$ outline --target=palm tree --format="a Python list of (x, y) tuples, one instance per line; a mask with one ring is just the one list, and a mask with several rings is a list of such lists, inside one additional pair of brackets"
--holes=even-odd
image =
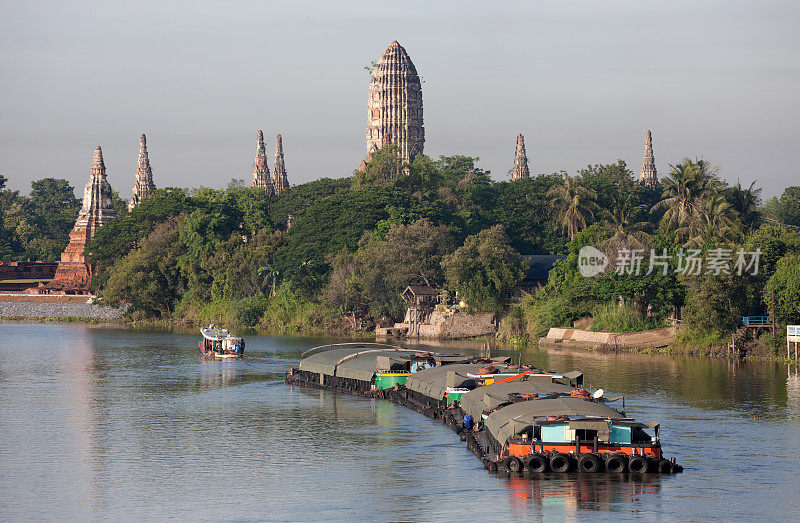
[(699, 247), (716, 239), (724, 241), (734, 241), (742, 236), (741, 228), (734, 218), (734, 213), (730, 204), (722, 192), (718, 192), (705, 198), (698, 203), (696, 220), (692, 221), (692, 226), (677, 231), (678, 235), (686, 240), (685, 247)]
[(720, 167), (711, 167), (709, 163), (704, 160), (693, 160), (685, 158), (677, 165), (671, 166), (671, 171), (663, 181), (664, 190), (663, 199), (654, 206), (653, 211), (665, 209), (660, 226), (663, 231), (675, 234), (675, 241), (681, 243), (700, 235), (700, 230), (709, 224), (703, 220), (703, 209), (709, 208), (708, 200), (713, 198), (721, 190), (722, 184), (716, 174)]
[(645, 221), (639, 221), (638, 218), (645, 209), (645, 205), (635, 205), (635, 195), (618, 193), (614, 198), (613, 209), (602, 211), (605, 222), (604, 228), (609, 234), (610, 238), (603, 243), (603, 247), (611, 247), (612, 249), (633, 248), (642, 249), (649, 240), (649, 236), (645, 231), (649, 224)]
[(555, 214), (555, 222), (562, 231), (566, 232), (571, 240), (577, 232), (589, 226), (595, 220), (595, 211), (600, 210), (595, 201), (597, 197), (596, 193), (582, 185), (579, 178), (564, 175), (563, 182), (550, 188), (547, 195), (551, 206)]
[(758, 208), (761, 203), (760, 193), (762, 188), (755, 189), (755, 180), (747, 189), (743, 189), (738, 179), (736, 185), (728, 188), (726, 190), (731, 209), (736, 213), (741, 223), (745, 229), (750, 230), (758, 227), (762, 221), (762, 215)]

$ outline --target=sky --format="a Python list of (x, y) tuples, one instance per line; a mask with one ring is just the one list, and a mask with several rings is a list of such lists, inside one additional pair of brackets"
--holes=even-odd
[(137, 163), (139, 134), (145, 132), (157, 187), (225, 187), (233, 177), (250, 181), (258, 128), (264, 131), (271, 169), (274, 134), (282, 133), (289, 181), (293, 185), (321, 178), (350, 176), (363, 158), (369, 73), (364, 69), (395, 39), (407, 49), (422, 79), (427, 155), (476, 155), (495, 180), (509, 179), (517, 133), (524, 133), (532, 173), (575, 172), (588, 164), (624, 161), (639, 175), (646, 131), (652, 129), (656, 164), (660, 177), (684, 157), (701, 157), (718, 166), (723, 179), (762, 186), (766, 197), (779, 195), (787, 185), (800, 185), (797, 145), (800, 141), (800, 3), (795, 0), (652, 0), (420, 1), (155, 1), (49, 2), (0, 0), (0, 173), (9, 178), (8, 187), (27, 193), (33, 180), (55, 177), (68, 179), (80, 192), (88, 179), (93, 146), (102, 145), (110, 184), (124, 199), (130, 196)]

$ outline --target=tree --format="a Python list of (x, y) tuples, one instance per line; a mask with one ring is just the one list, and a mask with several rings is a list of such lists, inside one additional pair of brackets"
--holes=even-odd
[(81, 200), (75, 197), (73, 188), (65, 179), (45, 178), (31, 183), (28, 211), (31, 215), (35, 231), (24, 239), (26, 246), (26, 256), (32, 259), (47, 260), (57, 259), (69, 242), (69, 233), (73, 226), (80, 208)]
[(783, 257), (778, 262), (774, 273), (767, 282), (763, 296), (764, 303), (767, 309), (771, 306), (773, 293), (774, 294), (776, 319), (780, 324), (795, 324), (800, 323), (800, 255), (792, 254)]
[(610, 248), (613, 252), (622, 249), (642, 249), (649, 239), (649, 235), (645, 231), (649, 224), (639, 219), (644, 211), (644, 205), (635, 205), (635, 195), (630, 193), (626, 195), (619, 194), (615, 196), (610, 210), (604, 209), (603, 214), (605, 222), (604, 228), (609, 233), (609, 239), (603, 243), (603, 247)]
[(593, 191), (597, 195), (596, 202), (602, 209), (608, 209), (622, 196), (634, 193), (635, 185), (633, 179), (633, 172), (628, 169), (625, 161), (620, 159), (616, 164), (599, 164), (589, 165), (578, 173), (582, 186)]
[(780, 198), (774, 198), (769, 201), (765, 207), (770, 214), (781, 223), (800, 227), (800, 186), (792, 186), (785, 189)]
[(595, 201), (598, 196), (594, 191), (583, 186), (579, 178), (565, 175), (562, 184), (553, 186), (548, 193), (551, 207), (555, 213), (555, 220), (560, 229), (566, 233), (571, 240), (578, 231), (590, 226), (595, 218), (595, 213), (600, 210)]
[(663, 199), (653, 207), (653, 211), (665, 211), (660, 224), (662, 232), (674, 234), (676, 243), (683, 243), (702, 236), (702, 230), (708, 224), (708, 220), (703, 221), (704, 211), (706, 215), (713, 206), (709, 205), (706, 200), (711, 199), (721, 189), (722, 183), (716, 175), (719, 167), (711, 167), (709, 163), (704, 160), (693, 160), (685, 158), (680, 163), (671, 167), (671, 171), (662, 182), (664, 188)]
[(139, 246), (141, 241), (151, 233), (156, 224), (190, 211), (195, 208), (195, 201), (185, 195), (181, 189), (173, 188), (157, 189), (154, 194), (144, 200), (130, 212), (98, 229), (91, 241), (87, 245), (84, 255), (88, 255), (88, 260), (96, 269), (92, 281), (92, 286), (102, 287), (109, 274), (110, 267), (117, 261)]
[(407, 285), (424, 283), (435, 287), (444, 282), (441, 261), (446, 254), (452, 251), (452, 235), (444, 225), (437, 226), (427, 219), (421, 219), (408, 225), (399, 224), (392, 226), (383, 238), (366, 232), (354, 254), (344, 249), (331, 258), (333, 269), (325, 293), (326, 302), (342, 310), (381, 319), (399, 319), (404, 314), (404, 305), (399, 295)]
[(554, 226), (549, 207), (541, 204), (547, 201), (547, 193), (554, 186), (563, 182), (559, 174), (552, 174), (525, 178), (511, 182), (507, 181), (492, 184), (489, 196), (491, 199), (483, 216), (484, 228), (498, 223), (504, 226), (512, 246), (519, 252), (525, 254), (548, 254), (565, 252), (566, 239)]
[(131, 312), (139, 311), (148, 317), (170, 317), (177, 301), (181, 296), (186, 283), (178, 267), (177, 260), (184, 250), (179, 240), (179, 221), (174, 218), (157, 225), (153, 230), (142, 242), (141, 247), (129, 253), (114, 264), (109, 272), (110, 274), (100, 296), (106, 301), (116, 305), (126, 303), (131, 306)]
[(478, 310), (499, 312), (510, 298), (513, 291), (524, 278), (526, 268), (521, 256), (511, 247), (503, 225), (496, 225), (475, 235), (467, 237), (463, 245), (454, 252), (444, 257), (442, 265), (449, 288), (456, 290), (460, 298), (466, 302), (469, 307)]
[(724, 190), (731, 209), (736, 215), (746, 231), (750, 231), (755, 229), (762, 223), (762, 216), (759, 208), (761, 201), (760, 195), (761, 189), (755, 187), (755, 180), (748, 188), (743, 189), (739, 180), (735, 185)]
[(402, 157), (398, 146), (393, 143), (388, 143), (379, 149), (372, 152), (363, 170), (356, 171), (354, 175), (355, 187), (362, 188), (371, 185), (387, 185), (402, 175), (403, 169), (407, 166)]

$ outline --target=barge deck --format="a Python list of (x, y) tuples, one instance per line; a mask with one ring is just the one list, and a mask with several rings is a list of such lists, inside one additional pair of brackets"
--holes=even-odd
[[(417, 352), (399, 347), (372, 344), (368, 347), (325, 346), (307, 351), (299, 367), (290, 370), (286, 376), (286, 383), (364, 397), (388, 400), (448, 425), (491, 473), (521, 477), (533, 477), (544, 472), (677, 473), (683, 470), (675, 461), (662, 459), (658, 424), (641, 424), (609, 406), (600, 398), (590, 398), (588, 392), (578, 388), (582, 382), (582, 374), (576, 372), (565, 375), (510, 365), (506, 361)], [(656, 437), (651, 437), (643, 431), (648, 428), (656, 428)], [(380, 380), (390, 374), (392, 380)]]

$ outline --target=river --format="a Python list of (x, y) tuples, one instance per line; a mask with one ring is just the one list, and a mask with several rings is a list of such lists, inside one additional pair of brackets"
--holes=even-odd
[[(531, 480), (491, 476), (452, 431), (438, 422), (391, 403), (284, 385), (285, 364), (253, 360), (241, 362), (201, 362), (195, 334), (69, 324), (35, 324), (0, 322), (0, 520), (107, 519), (426, 520), (701, 519), (707, 518), (793, 520), (800, 514), (800, 378), (792, 376), (785, 365), (683, 357), (524, 352), (521, 360), (555, 371), (582, 370), (593, 387), (602, 386), (608, 395), (625, 394), (627, 412), (641, 421), (661, 421), (665, 456), (675, 456), (686, 472), (672, 476), (627, 477), (563, 475)], [(253, 356), (297, 362), (302, 351), (327, 340), (311, 338), (247, 336), (247, 352)]]

